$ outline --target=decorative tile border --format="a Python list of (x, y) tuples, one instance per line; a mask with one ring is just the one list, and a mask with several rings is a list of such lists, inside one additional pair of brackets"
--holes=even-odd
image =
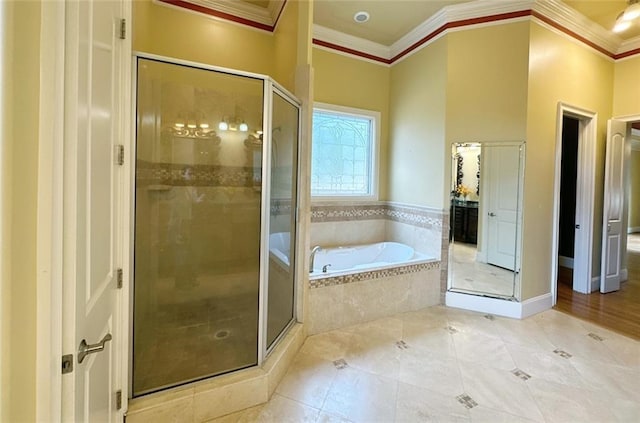
[[(159, 184), (177, 186), (240, 187), (252, 187), (260, 183), (253, 180), (259, 169), (259, 168), (196, 164), (190, 165), (167, 163), (154, 163), (143, 160), (137, 160), (136, 165), (136, 179), (138, 183), (147, 184)], [(189, 179), (184, 178), (184, 172), (186, 168), (191, 168), (191, 175)]]
[(415, 226), (425, 228), (442, 227), (443, 223), (443, 212), (436, 212), (415, 207), (399, 206), (400, 205), (386, 204), (387, 218), (390, 220)]
[(444, 213), (417, 207), (406, 206), (383, 202), (374, 202), (366, 204), (326, 205), (313, 205), (311, 209), (311, 223), (323, 222), (351, 221), (385, 219), (420, 227), (425, 228), (442, 227)]
[(386, 213), (385, 206), (382, 202), (378, 204), (358, 205), (344, 205), (314, 206), (311, 207), (311, 222), (327, 222), (348, 221), (386, 219)]
[(309, 283), (311, 289), (333, 286), (362, 281), (396, 276), (434, 269), (438, 269), (440, 265), (439, 261), (428, 262), (377, 270), (360, 272), (337, 276), (330, 276), (323, 278), (312, 279)]
[(270, 206), (271, 216), (283, 215), (291, 215), (291, 199), (272, 199)]

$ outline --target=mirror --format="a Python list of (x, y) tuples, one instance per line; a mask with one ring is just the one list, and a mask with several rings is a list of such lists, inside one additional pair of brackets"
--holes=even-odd
[(479, 143), (455, 143), (452, 147), (452, 163), (449, 248), (449, 290), (465, 293), (514, 300), (520, 300), (520, 266), (523, 171), (525, 142)]

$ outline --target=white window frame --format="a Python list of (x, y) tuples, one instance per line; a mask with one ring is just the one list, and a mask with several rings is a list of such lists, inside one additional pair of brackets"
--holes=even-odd
[[(378, 200), (379, 196), (379, 161), (380, 139), (380, 127), (381, 113), (377, 111), (356, 108), (325, 103), (318, 102), (314, 102), (313, 113), (317, 111), (342, 114), (360, 118), (366, 117), (372, 120), (372, 138), (370, 170), (370, 195), (315, 195), (311, 192), (311, 199), (313, 202), (326, 201), (334, 201), (338, 202), (353, 201)], [(313, 145), (313, 128), (312, 130), (312, 147)], [(310, 190), (312, 183), (310, 180)], [(310, 167), (310, 176), (312, 170)]]

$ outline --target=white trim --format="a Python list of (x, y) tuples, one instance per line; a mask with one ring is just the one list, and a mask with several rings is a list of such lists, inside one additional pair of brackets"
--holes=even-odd
[[(189, 3), (213, 11), (223, 13), (264, 25), (274, 27), (281, 12), (285, 4), (284, 0), (271, 0), (266, 8), (247, 2), (216, 0), (182, 0), (186, 3)], [(184, 6), (176, 5), (159, 0), (153, 0), (154, 3), (178, 9), (183, 11), (187, 11), (218, 20), (229, 22), (251, 27), (254, 26), (233, 21), (217, 16), (197, 11)]]
[[(640, 36), (627, 40), (623, 41), (619, 46), (616, 52), (617, 54), (621, 54), (626, 52), (631, 51), (638, 49), (640, 49)], [(633, 56), (629, 56), (631, 57), (635, 57), (635, 55)], [(619, 60), (623, 60), (625, 59), (621, 59)]]
[(532, 10), (552, 20), (563, 27), (583, 37), (589, 41), (613, 53), (617, 52), (622, 40), (619, 36), (596, 23), (559, 0), (546, 0), (542, 1), (535, 1), (533, 5)]
[(186, 3), (189, 3), (203, 7), (212, 10), (228, 14), (246, 19), (266, 25), (273, 26), (275, 20), (270, 10), (247, 2), (209, 0), (182, 0)]
[(547, 30), (580, 47), (585, 48), (604, 59), (612, 63), (616, 62), (612, 57), (602, 52), (591, 46), (586, 44), (572, 36), (545, 22), (541, 20), (536, 17), (531, 17), (531, 21), (541, 26)]
[(627, 232), (628, 234), (640, 232), (640, 226), (635, 226), (637, 227), (628, 227)]
[(567, 268), (573, 269), (574, 265), (574, 260), (573, 258), (559, 255), (558, 258), (558, 262), (559, 266)]
[(313, 48), (329, 52), (338, 55), (350, 58), (357, 58), (358, 60), (381, 66), (386, 67), (391, 67), (391, 64), (386, 63), (376, 60), (352, 54), (352, 53), (342, 51), (332, 48), (320, 45), (314, 44), (312, 46)]
[[(135, 193), (132, 185), (135, 175), (135, 100), (135, 75), (132, 71), (134, 64), (132, 53), (132, 36), (127, 36), (125, 40), (121, 40), (120, 59), (120, 89), (116, 100), (121, 108), (119, 134), (125, 153), (124, 163), (120, 170), (119, 181), (119, 199), (122, 203), (118, 218), (119, 224), (117, 230), (118, 259), (123, 272), (123, 286), (120, 290), (117, 312), (120, 325), (118, 329), (119, 339), (115, 352), (117, 365), (116, 372), (116, 385), (122, 392), (122, 407), (117, 412), (118, 420), (123, 422), (128, 408), (130, 381), (129, 369), (133, 362), (130, 355), (131, 327), (133, 320), (130, 306), (132, 297), (133, 265), (133, 244), (129, 242), (134, 237), (132, 213)], [(132, 6), (130, 1), (121, 1), (121, 8), (122, 16), (129, 24), (132, 20)]]
[(40, 98), (39, 115), (37, 121), (39, 127), (38, 158), (37, 257), (36, 373), (36, 400), (35, 409), (37, 421), (60, 421), (62, 396), (60, 362), (62, 354), (62, 290), (63, 234), (62, 224), (63, 208), (63, 187), (64, 103), (64, 51), (65, 35), (60, 29), (65, 27), (65, 2), (43, 2), (41, 12), (40, 55)]
[(522, 319), (552, 308), (552, 294), (548, 293), (520, 302), (506, 300), (448, 291), (445, 296), (446, 306), (481, 312), (518, 319)]
[(525, 318), (534, 315), (552, 308), (553, 306), (553, 297), (551, 293), (547, 293), (542, 295), (526, 300), (522, 303), (521, 318)]
[(621, 282), (627, 281), (628, 279), (628, 269), (626, 268), (622, 268), (620, 272), (620, 278)]
[[(311, 194), (311, 202), (332, 202), (375, 201), (379, 199), (379, 178), (380, 170), (379, 166), (381, 127), (381, 113), (378, 111), (357, 108), (318, 102), (314, 102), (312, 114), (317, 110), (332, 113), (337, 113), (361, 118), (366, 117), (372, 121), (372, 139), (370, 169), (370, 188), (371, 194), (367, 195), (315, 195)], [(311, 167), (309, 174), (311, 178), (312, 167)]]
[[(513, 1), (489, 0), (477, 0), (444, 7), (389, 46), (380, 44), (318, 25), (314, 25), (313, 37), (317, 39), (389, 60), (406, 50), (448, 23), (496, 15), (530, 10), (547, 18), (581, 37), (613, 54), (619, 54), (640, 48), (640, 37), (625, 41), (611, 31), (601, 26), (559, 0), (517, 0)], [(451, 31), (457, 31), (520, 21), (532, 20), (555, 32), (573, 40), (613, 61), (611, 57), (576, 39), (533, 16), (524, 16), (510, 19), (451, 28), (446, 30), (395, 61), (392, 65), (399, 62), (415, 53)], [(363, 60), (369, 60), (357, 55), (341, 52), (343, 54)], [(337, 50), (326, 48), (333, 52)]]
[(573, 289), (579, 292), (590, 293), (590, 284), (592, 264), (593, 235), (595, 175), (595, 158), (597, 119), (596, 113), (564, 103), (559, 102), (557, 108), (555, 170), (554, 185), (553, 231), (551, 251), (551, 278), (550, 285), (554, 305), (557, 300), (558, 247), (559, 237), (559, 216), (562, 148), (562, 122), (565, 115), (579, 120), (578, 173), (577, 179), (578, 183), (576, 197), (576, 219), (580, 219), (579, 223), (582, 229), (581, 233), (576, 234), (574, 261), (574, 278)]
[[(390, 47), (362, 38), (348, 34), (329, 28), (317, 24), (313, 24), (313, 38), (341, 46), (347, 46), (352, 49), (370, 54), (381, 58), (388, 59), (392, 57)], [(330, 49), (332, 51), (336, 50)]]

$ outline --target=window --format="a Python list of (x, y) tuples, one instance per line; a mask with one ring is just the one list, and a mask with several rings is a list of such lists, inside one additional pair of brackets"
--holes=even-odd
[(316, 197), (341, 198), (346, 197), (377, 198), (377, 156), (379, 113), (375, 112), (329, 105), (316, 105), (313, 112), (312, 145), (311, 196)]

